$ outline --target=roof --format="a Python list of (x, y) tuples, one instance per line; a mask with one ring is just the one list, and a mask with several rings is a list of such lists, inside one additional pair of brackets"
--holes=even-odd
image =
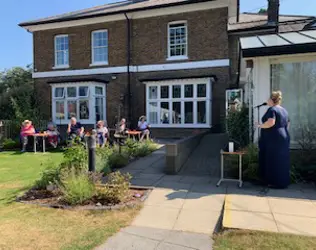
[(23, 26), (36, 25), (50, 23), (65, 21), (75, 20), (87, 18), (117, 14), (143, 10), (161, 8), (182, 5), (203, 2), (215, 1), (213, 0), (133, 0), (128, 1), (122, 1), (114, 3), (108, 4), (103, 5), (81, 10), (67, 13), (59, 15), (49, 17), (21, 23), (18, 25)]
[[(229, 23), (228, 28), (229, 32), (237, 32), (250, 30), (265, 29), (272, 28), (267, 25), (268, 18), (267, 14), (251, 13), (242, 13), (239, 17), (239, 23)], [(288, 15), (279, 15), (279, 32), (286, 32), (303, 30), (306, 26), (310, 24), (311, 22), (316, 21), (316, 18), (312, 16), (289, 15)]]
[(303, 53), (316, 52), (316, 30), (306, 30), (308, 31), (292, 32), (282, 33), (267, 35), (263, 35), (255, 36), (240, 38), (242, 52), (244, 58), (249, 57), (269, 56), (274, 55), (294, 54), (299, 53)]

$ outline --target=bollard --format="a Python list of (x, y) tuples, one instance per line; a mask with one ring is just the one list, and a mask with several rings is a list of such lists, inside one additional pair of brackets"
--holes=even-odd
[(88, 155), (89, 171), (91, 172), (95, 172), (96, 158), (96, 130), (92, 130), (92, 132), (90, 136), (89, 136), (87, 141), (88, 143)]

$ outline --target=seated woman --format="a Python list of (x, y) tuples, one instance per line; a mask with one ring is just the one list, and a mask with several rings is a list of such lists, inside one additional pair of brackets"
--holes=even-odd
[(109, 132), (103, 121), (98, 121), (97, 124), (97, 140), (99, 141), (97, 141), (100, 147), (104, 147), (107, 141), (108, 136), (108, 132)]
[(31, 121), (27, 120), (25, 120), (22, 124), (21, 130), (20, 134), (22, 143), (22, 148), (21, 152), (25, 152), (27, 144), (28, 144), (28, 136), (35, 134), (35, 130), (33, 126)]
[(140, 141), (142, 141), (146, 135), (146, 138), (148, 141), (150, 133), (149, 127), (150, 129), (148, 122), (147, 124), (146, 118), (145, 116), (141, 116), (138, 123), (138, 130), (141, 131), (141, 136)]
[(57, 147), (58, 142), (58, 138), (59, 132), (58, 132), (56, 127), (53, 123), (49, 123), (48, 126), (47, 130), (46, 132), (48, 136), (47, 135), (48, 143), (55, 148)]
[(79, 121), (78, 123), (75, 117), (72, 117), (68, 126), (67, 132), (69, 137), (69, 140), (73, 140), (78, 137), (82, 140), (84, 136), (84, 128)]

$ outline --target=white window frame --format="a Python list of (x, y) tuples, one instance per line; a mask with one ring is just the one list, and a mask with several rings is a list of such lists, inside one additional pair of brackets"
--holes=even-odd
[[(169, 21), (167, 30), (168, 38), (168, 55), (167, 60), (187, 60), (188, 58), (188, 25), (186, 20), (183, 20), (179, 21), (170, 22)], [(176, 56), (171, 56), (171, 52), (170, 45), (171, 47), (170, 40), (170, 25), (174, 25), (176, 24), (184, 24), (186, 33), (186, 55)]]
[[(97, 66), (104, 65), (108, 65), (109, 47), (109, 43), (108, 30), (106, 29), (102, 29), (104, 30), (96, 30), (91, 32), (91, 62), (90, 66)], [(103, 33), (101, 32), (106, 32), (107, 34), (107, 46), (104, 46), (98, 47), (101, 48), (105, 47), (107, 50), (107, 57), (106, 61), (96, 62), (95, 63), (94, 56), (95, 58), (94, 51), (95, 47), (94, 46), (94, 34), (97, 33)]]
[[(212, 124), (212, 86), (213, 78), (198, 78), (196, 79), (184, 79), (163, 81), (145, 82), (146, 86), (146, 115), (148, 120), (150, 116), (149, 111), (149, 103), (157, 103), (158, 117), (158, 124), (149, 124), (154, 128), (211, 128)], [(206, 101), (206, 123), (197, 123), (197, 108), (198, 110), (197, 104), (200, 101)], [(181, 102), (181, 124), (173, 124), (172, 113), (172, 107), (174, 102)], [(186, 124), (184, 120), (185, 116), (185, 109), (184, 111), (185, 102), (193, 102), (193, 123)], [(169, 123), (167, 124), (161, 123), (161, 102), (169, 102)], [(184, 98), (184, 86), (193, 84), (193, 98)], [(206, 97), (197, 97), (197, 88), (198, 84), (206, 84)], [(179, 85), (181, 86), (181, 98), (172, 98), (172, 86)], [(160, 87), (162, 86), (169, 86), (169, 98), (161, 98)], [(149, 88), (157, 85), (157, 99), (149, 99)]]
[[(107, 114), (106, 109), (106, 88), (105, 84), (96, 82), (64, 82), (66, 83), (51, 84), (52, 92), (52, 119), (55, 124), (60, 125), (65, 125), (69, 123), (68, 114), (68, 108), (67, 101), (76, 101), (77, 115), (77, 120), (82, 124), (91, 124), (91, 125), (96, 123), (96, 111), (95, 107), (96, 105), (95, 98), (100, 97), (104, 98), (103, 106), (104, 114), (105, 119)], [(79, 114), (80, 110), (80, 100), (89, 100), (89, 119), (78, 119), (80, 118)], [(61, 119), (56, 119), (56, 101), (61, 102), (59, 101), (64, 101), (64, 119), (60, 120)], [(60, 87), (64, 88), (64, 98), (56, 98), (54, 95), (55, 89)], [(68, 97), (67, 88), (70, 87), (76, 87), (76, 97)], [(85, 87), (86, 85), (88, 88), (88, 96), (79, 96), (79, 87)], [(95, 91), (95, 87), (101, 87), (104, 95), (96, 95)]]
[[(64, 34), (62, 35), (56, 35), (54, 38), (54, 63), (55, 61), (53, 69), (56, 69), (69, 68), (69, 38), (68, 34)], [(64, 64), (60, 65), (57, 64), (57, 52), (63, 51), (65, 54), (66, 50), (63, 50), (57, 51), (57, 39), (60, 38), (64, 38), (62, 37), (67, 37), (68, 41), (68, 64)]]

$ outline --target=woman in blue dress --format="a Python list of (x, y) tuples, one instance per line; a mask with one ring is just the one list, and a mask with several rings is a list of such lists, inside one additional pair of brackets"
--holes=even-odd
[(284, 108), (280, 106), (282, 98), (282, 94), (279, 90), (271, 93), (271, 95), (268, 101), (269, 108), (262, 118), (262, 124), (258, 125), (261, 130), (261, 135), (259, 141), (259, 171), (261, 178), (265, 185), (274, 188), (287, 188), (290, 183), (290, 138), (288, 130), (289, 122), (288, 112)]

